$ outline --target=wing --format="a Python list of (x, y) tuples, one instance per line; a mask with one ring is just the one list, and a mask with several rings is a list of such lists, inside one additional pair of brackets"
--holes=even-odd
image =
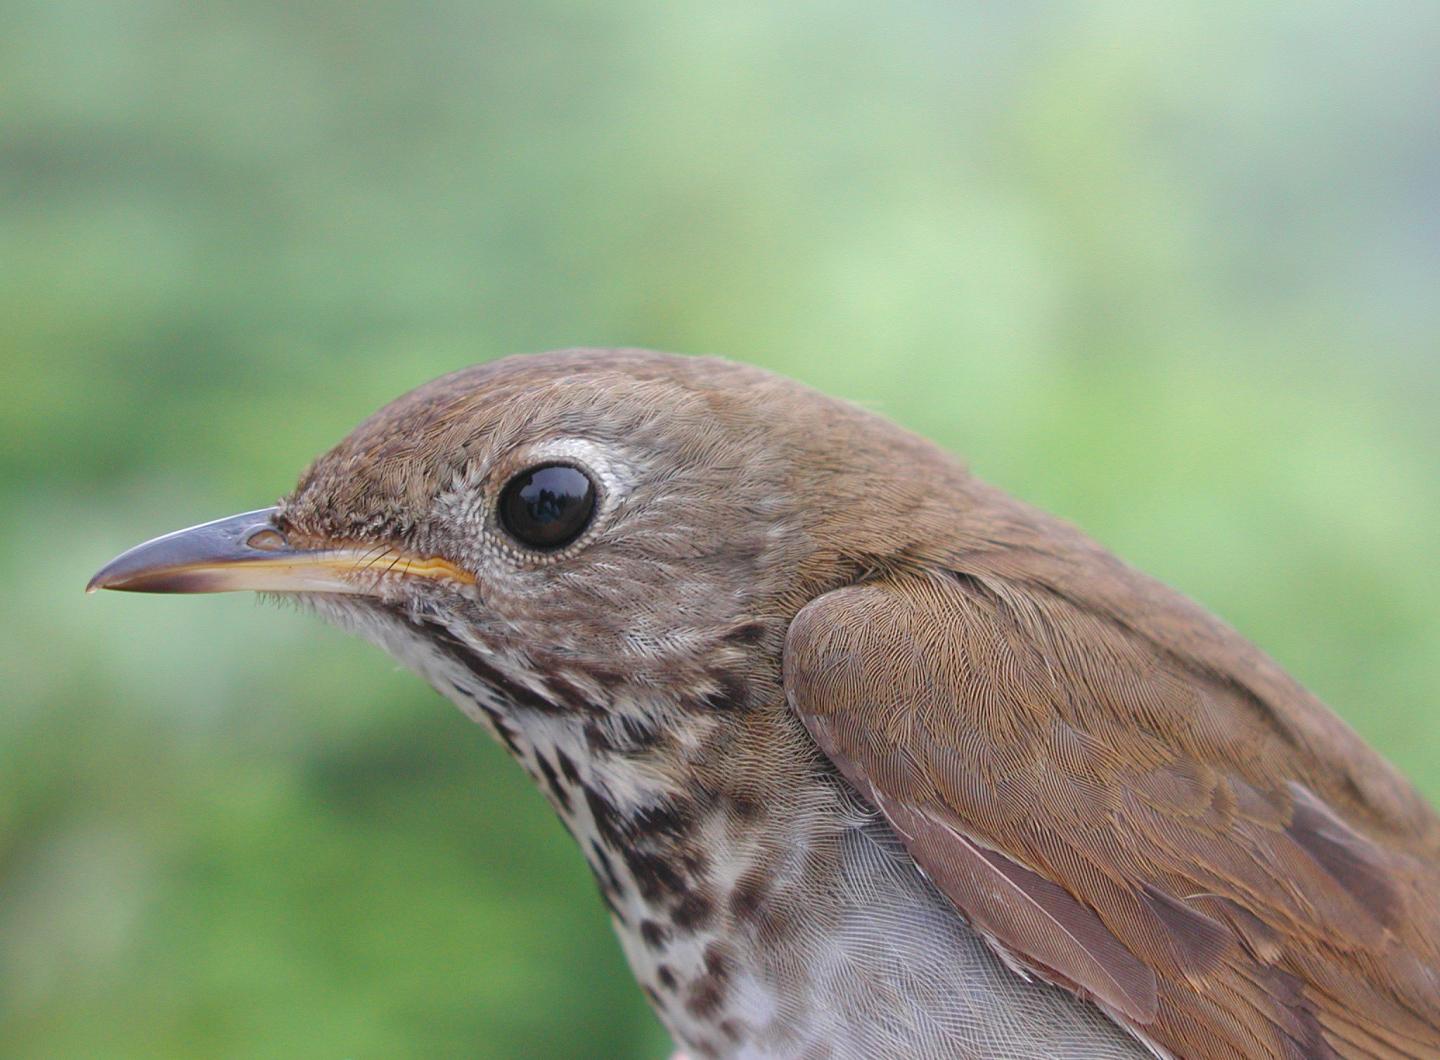
[(787, 699), (833, 764), (890, 821), (917, 862), (958, 909), (1008, 960), (1090, 998), (1144, 1039), (1178, 1057), (1440, 1057), (1440, 883), (1436, 819), (1395, 773), (1314, 700), (1270, 703), (1243, 679), (1216, 670), (1212, 652), (1192, 657), (1068, 596), (996, 575), (949, 572), (897, 574), (823, 595), (800, 611), (787, 634), (784, 665)]

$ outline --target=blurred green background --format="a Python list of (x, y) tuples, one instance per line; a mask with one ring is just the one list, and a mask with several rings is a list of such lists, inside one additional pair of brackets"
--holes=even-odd
[(236, 2), (0, 0), (0, 525), (5, 535), (0, 738), (0, 1053), (14, 1056), (661, 1057), (666, 1046), (626, 972), (580, 857), (516, 768), (456, 711), (378, 653), (305, 617), (240, 598), (82, 597), (87, 575), (122, 547), (173, 527), (273, 502), (305, 463), (378, 405), (440, 372), (507, 353), (576, 344), (631, 344), (733, 355), (859, 400), (966, 454), (983, 476), (1078, 521), (1122, 554), (1202, 600), (1269, 649), (1435, 796), (1440, 795), (1440, 606), (1436, 606), (1440, 375), (1440, 5), (1417, 3), (936, 3)]

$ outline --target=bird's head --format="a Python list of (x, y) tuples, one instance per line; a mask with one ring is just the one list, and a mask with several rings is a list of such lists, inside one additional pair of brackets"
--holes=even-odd
[(456, 659), (514, 698), (564, 709), (607, 709), (619, 697), (642, 698), (655, 689), (685, 689), (687, 701), (706, 709), (776, 688), (784, 626), (805, 600), (860, 573), (878, 552), (900, 550), (911, 530), (906, 517), (924, 503), (927, 476), (894, 476), (894, 463), (933, 459), (929, 448), (866, 413), (759, 370), (722, 361), (615, 350), (580, 350), (495, 361), (440, 378), (387, 405), (311, 466), (279, 505), (171, 534), (131, 549), (95, 575), (90, 587), (165, 593), (252, 590), (294, 597), (393, 652), (453, 697)]

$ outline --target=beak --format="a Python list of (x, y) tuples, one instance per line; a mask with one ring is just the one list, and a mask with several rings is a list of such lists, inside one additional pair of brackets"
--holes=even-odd
[(415, 558), (388, 547), (345, 545), (318, 549), (293, 547), (275, 520), (278, 508), (267, 508), (225, 518), (158, 537), (126, 551), (97, 572), (86, 587), (87, 593), (100, 589), (160, 593), (197, 593), (239, 591), (332, 593), (377, 595), (379, 583), (390, 575), (442, 578), (473, 585), (474, 577), (440, 558)]

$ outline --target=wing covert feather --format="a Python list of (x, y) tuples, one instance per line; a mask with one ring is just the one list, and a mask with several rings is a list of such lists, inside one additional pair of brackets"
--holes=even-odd
[[(1072, 600), (986, 575), (914, 571), (838, 590), (812, 601), (794, 619), (784, 648), (786, 697), (826, 755), (857, 790), (886, 816), (922, 869), (1006, 959), (1092, 999), (1142, 1037), (1179, 1057), (1440, 1057), (1440, 876), (1432, 858), (1434, 831), (1413, 835), (1413, 819), (1393, 820), (1363, 792), (1399, 781), (1390, 774), (1353, 778), (1348, 763), (1265, 720), (1272, 708), (1240, 681), (1187, 660)], [(1338, 719), (1305, 719), (1314, 731), (1333, 732)], [(1282, 709), (1297, 714), (1324, 707), (1288, 703)]]

